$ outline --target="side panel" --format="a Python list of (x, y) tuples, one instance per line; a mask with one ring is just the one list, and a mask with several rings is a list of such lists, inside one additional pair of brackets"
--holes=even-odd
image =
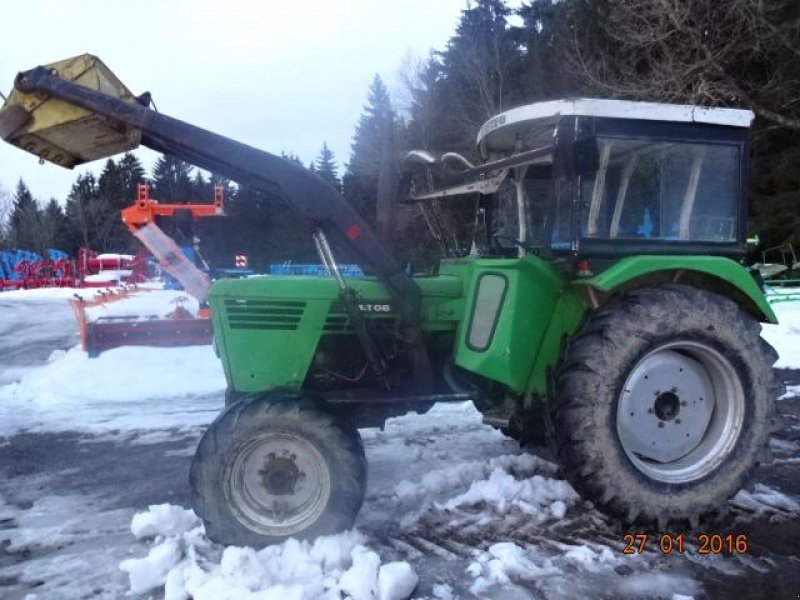
[(532, 366), (548, 327), (564, 282), (549, 263), (533, 256), (518, 259), (478, 259), (474, 261), (472, 276), (466, 289), (466, 309), (458, 330), (455, 361), (458, 366), (505, 384), (517, 392), (524, 391)]
[[(216, 282), (207, 295), (214, 325), (215, 347), (222, 362), (228, 383), (239, 392), (253, 392), (277, 388), (299, 389), (303, 384), (322, 335), (353, 335), (347, 316), (339, 302), (339, 291), (336, 281), (329, 277), (260, 277)], [(462, 280), (454, 275), (418, 279), (422, 294), (423, 329), (427, 331), (452, 331), (462, 317), (464, 306)], [(352, 278), (347, 283), (359, 293), (365, 318), (382, 322), (390, 330), (397, 316), (397, 309), (382, 283), (372, 278)]]
[(568, 286), (558, 300), (555, 310), (549, 323), (543, 341), (537, 354), (526, 386), (525, 403), (526, 407), (536, 403), (548, 393), (548, 381), (551, 371), (557, 364), (560, 358), (564, 340), (578, 329), (587, 310), (587, 306), (584, 300), (574, 287)]
[(215, 339), (229, 385), (240, 392), (251, 392), (274, 388), (299, 388), (305, 378), (332, 302), (337, 295), (336, 282), (328, 278), (265, 278), (222, 280), (211, 288), (208, 298), (214, 322)]

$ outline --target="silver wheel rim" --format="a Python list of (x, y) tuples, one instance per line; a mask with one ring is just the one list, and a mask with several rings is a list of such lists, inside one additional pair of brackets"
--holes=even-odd
[(324, 458), (317, 448), (306, 439), (290, 432), (264, 434), (249, 440), (240, 446), (225, 472), (223, 489), (225, 497), (234, 515), (244, 526), (263, 535), (276, 536), (287, 536), (300, 533), (315, 523), (324, 511), (331, 494), (330, 474)]
[(718, 468), (735, 447), (744, 423), (745, 397), (739, 377), (731, 363), (712, 347), (695, 341), (679, 341), (662, 345), (651, 351), (634, 366), (624, 384), (617, 407), (617, 430), (621, 444), (628, 458), (638, 470), (652, 479), (669, 483), (684, 483), (700, 479)]

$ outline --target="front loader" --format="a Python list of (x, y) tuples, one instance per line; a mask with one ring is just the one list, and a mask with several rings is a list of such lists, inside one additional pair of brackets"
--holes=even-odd
[[(226, 543), (254, 545), (335, 532), (351, 526), (363, 501), (368, 467), (357, 427), (380, 426), (388, 416), (427, 410), (434, 402), (471, 399), (489, 421), (524, 442), (544, 429), (569, 482), (597, 507), (625, 522), (696, 523), (701, 517), (721, 511), (764, 455), (780, 387), (770, 368), (777, 355), (759, 336), (760, 323), (776, 320), (753, 278), (737, 263), (745, 243), (749, 111), (600, 100), (563, 100), (523, 106), (492, 118), (478, 132), (478, 165), (456, 154), (410, 153), (407, 162), (411, 201), (476, 202), (476, 253), (441, 261), (433, 274), (413, 277), (406, 273), (342, 196), (315, 174), (277, 157), (149, 109), (149, 94), (134, 97), (96, 57), (87, 55), (20, 73), (0, 116), (0, 136), (43, 159), (69, 167), (143, 144), (279, 198), (297, 212), (331, 277), (256, 278), (218, 281), (209, 292), (215, 343), (228, 383), (225, 408), (200, 441), (190, 474), (194, 505), (212, 539)], [(362, 266), (367, 277), (343, 277), (336, 256), (342, 251)]]

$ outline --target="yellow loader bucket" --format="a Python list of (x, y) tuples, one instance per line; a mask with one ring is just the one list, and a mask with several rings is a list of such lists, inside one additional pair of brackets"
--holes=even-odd
[[(0, 110), (0, 137), (26, 151), (46, 160), (67, 168), (137, 148), (142, 135), (139, 130), (105, 118), (67, 102), (39, 93), (24, 93), (14, 89)], [(115, 97), (132, 104), (138, 103), (135, 97), (98, 57), (88, 54), (75, 57), (46, 65), (46, 69), (60, 78)]]

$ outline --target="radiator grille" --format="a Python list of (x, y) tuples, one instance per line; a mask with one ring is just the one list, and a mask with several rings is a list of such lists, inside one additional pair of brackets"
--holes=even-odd
[(226, 299), (224, 303), (226, 316), (230, 329), (239, 329), (284, 330), (297, 330), (307, 304), (303, 301), (275, 300), (260, 300)]

